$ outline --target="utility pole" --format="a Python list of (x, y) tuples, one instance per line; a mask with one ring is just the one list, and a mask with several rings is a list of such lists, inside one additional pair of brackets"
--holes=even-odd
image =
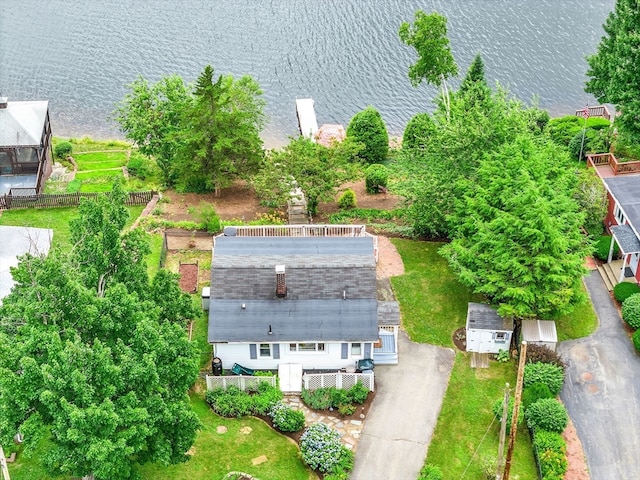
[(10, 477), (8, 469), (6, 460), (2, 446), (0, 444), (0, 464), (4, 480), (10, 480)]
[(504, 471), (503, 480), (509, 480), (509, 477), (513, 452), (517, 430), (517, 425), (522, 389), (524, 368), (526, 357), (526, 350), (527, 342), (523, 340), (521, 347), (515, 394), (514, 407), (512, 418), (509, 441)]
[(502, 480), (504, 467), (503, 462), (504, 448), (506, 433), (506, 427), (508, 416), (509, 390), (509, 383), (505, 383), (505, 391), (503, 403), (503, 410), (501, 420), (501, 424), (499, 445), (497, 465), (496, 480)]

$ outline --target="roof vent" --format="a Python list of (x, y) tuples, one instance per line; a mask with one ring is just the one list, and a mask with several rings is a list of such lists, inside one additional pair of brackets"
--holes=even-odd
[(6, 97), (1, 97), (0, 95), (0, 109), (6, 109), (8, 105), (8, 98)]
[(287, 293), (285, 278), (285, 265), (275, 265), (276, 281), (276, 297), (281, 298), (285, 298)]

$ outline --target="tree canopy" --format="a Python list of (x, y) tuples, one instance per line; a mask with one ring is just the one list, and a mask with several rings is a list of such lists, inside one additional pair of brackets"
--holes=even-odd
[(285, 206), (293, 191), (298, 187), (305, 195), (309, 215), (315, 216), (319, 202), (333, 200), (338, 187), (355, 176), (356, 171), (353, 161), (363, 147), (361, 143), (355, 143), (348, 139), (336, 143), (331, 147), (323, 146), (303, 137), (297, 137), (281, 150), (273, 150), (268, 152), (259, 173), (253, 177), (253, 185), (262, 201), (277, 207)]
[(615, 104), (620, 111), (620, 115), (615, 119), (620, 128), (636, 141), (640, 141), (640, 40), (638, 40), (638, 32), (640, 28), (640, 10), (637, 0), (617, 0), (614, 11), (609, 14), (603, 26), (605, 34), (602, 38), (596, 54), (587, 57), (589, 68), (587, 72), (588, 79), (586, 83), (585, 91), (594, 95), (599, 101)]
[(580, 231), (584, 218), (572, 196), (575, 190), (576, 176), (569, 166), (566, 151), (556, 145), (533, 140), (530, 135), (524, 135), (500, 147), (497, 151), (489, 153), (481, 162), (473, 181), (461, 180), (458, 191), (462, 194), (452, 215), (455, 228), (454, 240), (440, 249), (464, 284), (473, 288), (474, 292), (484, 294), (497, 309), (500, 316), (520, 318), (534, 317), (547, 318), (552, 315), (569, 311), (583, 296), (580, 286), (584, 268), (584, 258), (589, 252), (587, 241)]
[(351, 119), (346, 132), (346, 136), (354, 142), (360, 142), (363, 146), (358, 155), (364, 162), (369, 164), (376, 163), (381, 163), (385, 161), (388, 155), (389, 143), (387, 130), (381, 115), (373, 106), (368, 106), (367, 108), (359, 112)]
[(259, 135), (265, 123), (264, 104), (258, 84), (248, 75), (236, 80), (230, 75), (220, 75), (216, 78), (212, 67), (207, 65), (193, 87), (187, 86), (178, 75), (167, 76), (151, 86), (141, 77), (128, 86), (129, 91), (114, 111), (114, 117), (127, 138), (133, 141), (143, 154), (154, 158), (162, 172), (164, 184), (188, 191), (217, 191), (238, 177), (253, 174), (262, 157), (262, 142)]
[(0, 308), (0, 441), (8, 443), (18, 431), (23, 434), (27, 452), (43, 438), (47, 439), (47, 450), (43, 460), (53, 473), (77, 477), (93, 474), (96, 479), (127, 479), (136, 477), (136, 465), (148, 462), (177, 463), (186, 459), (185, 454), (194, 441), (199, 422), (189, 403), (187, 391), (198, 376), (197, 356), (185, 332), (186, 321), (197, 314), (189, 297), (178, 290), (176, 276), (165, 272), (159, 273), (150, 286), (142, 256), (147, 250), (141, 233), (121, 231), (127, 216), (121, 200), (121, 188), (116, 184), (112, 196), (82, 202), (79, 218), (71, 226), (76, 243), (69, 252), (53, 249), (47, 257), (24, 256), (12, 273), (16, 284)]
[(417, 62), (410, 66), (408, 75), (412, 84), (415, 88), (423, 81), (441, 88), (443, 100), (448, 113), (449, 97), (448, 88), (446, 82), (449, 78), (454, 77), (458, 74), (458, 69), (451, 51), (447, 34), (447, 18), (436, 12), (428, 14), (421, 10), (416, 11), (413, 25), (404, 21), (399, 28), (399, 36), (402, 42), (409, 46), (414, 47), (418, 56)]

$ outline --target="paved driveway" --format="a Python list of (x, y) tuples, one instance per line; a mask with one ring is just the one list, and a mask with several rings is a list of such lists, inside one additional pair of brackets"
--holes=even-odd
[(560, 343), (558, 351), (568, 363), (567, 376), (561, 396), (575, 425), (579, 437), (583, 444), (592, 480), (631, 480), (640, 479), (640, 358), (624, 330), (623, 324), (598, 272), (594, 271), (584, 280), (600, 322), (598, 330), (589, 337)]
[(427, 450), (440, 410), (442, 402), (448, 383), (454, 359), (454, 350), (423, 344), (417, 344), (410, 341), (405, 332), (401, 330), (399, 338), (399, 364), (394, 366), (375, 366), (376, 397), (364, 426), (358, 445), (354, 467), (350, 480), (411, 480), (416, 478), (423, 465)]

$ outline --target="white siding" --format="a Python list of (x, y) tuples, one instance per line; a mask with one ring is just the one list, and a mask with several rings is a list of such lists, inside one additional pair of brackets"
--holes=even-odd
[(280, 363), (295, 363), (302, 364), (304, 370), (315, 369), (339, 369), (354, 365), (357, 360), (364, 358), (365, 342), (362, 342), (361, 355), (351, 355), (351, 349), (349, 344), (349, 354), (347, 359), (341, 359), (342, 342), (325, 343), (325, 352), (289, 352), (289, 343), (280, 343), (280, 359), (273, 359), (273, 347), (271, 357), (259, 357), (259, 344), (257, 344), (258, 359), (251, 359), (249, 343), (235, 344), (214, 344), (214, 356), (219, 357), (222, 361), (223, 368), (228, 370), (236, 363), (248, 368), (260, 370), (276, 370)]
[(495, 331), (474, 329), (467, 329), (467, 352), (486, 353), (497, 353), (501, 350), (508, 350), (510, 344), (512, 332), (505, 332), (505, 341), (495, 341)]

